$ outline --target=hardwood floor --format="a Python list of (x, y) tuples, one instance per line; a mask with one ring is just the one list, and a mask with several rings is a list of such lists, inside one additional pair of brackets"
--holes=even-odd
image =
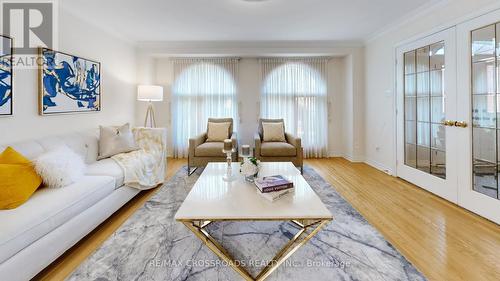
[(484, 219), (403, 180), (389, 176), (363, 163), (352, 163), (344, 159), (335, 158), (331, 160), (310, 160), (306, 163), (311, 166), (326, 180), (332, 184), (344, 198), (348, 201), (373, 225), (409, 260), (430, 280), (500, 280), (500, 226)]
[[(430, 280), (500, 280), (500, 226), (486, 220), (459, 207), (435, 196), (403, 180), (389, 176), (363, 163), (353, 163), (341, 158), (306, 160), (306, 164), (312, 167), (326, 180), (373, 225), (409, 260)], [(131, 215), (150, 197), (154, 194), (155, 189), (141, 193), (61, 257), (39, 274), (35, 279), (48, 280), (62, 280), (68, 275)], [(171, 177), (182, 166), (187, 163), (184, 159), (168, 159), (167, 179)]]

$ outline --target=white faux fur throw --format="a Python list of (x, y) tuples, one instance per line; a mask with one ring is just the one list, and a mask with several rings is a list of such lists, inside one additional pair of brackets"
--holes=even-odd
[(130, 187), (142, 190), (150, 189), (164, 183), (166, 168), (166, 129), (162, 128), (148, 128), (140, 127), (132, 129), (136, 143), (141, 149), (131, 152), (114, 155), (112, 158), (120, 165), (124, 172), (124, 184)]
[(52, 188), (59, 188), (67, 186), (79, 180), (84, 174), (85, 164), (81, 156), (77, 154), (67, 146), (64, 145), (48, 151), (36, 158), (34, 162), (34, 167), (37, 173), (42, 179), (45, 186)]

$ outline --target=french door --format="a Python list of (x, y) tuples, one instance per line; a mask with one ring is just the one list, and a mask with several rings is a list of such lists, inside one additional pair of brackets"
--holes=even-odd
[(457, 120), (456, 105), (457, 100), (456, 91), (456, 61), (455, 30), (452, 28), (405, 45), (397, 49), (397, 137), (397, 175), (427, 190), (453, 202), (457, 202), (457, 146), (455, 140), (456, 131), (450, 120)]
[(464, 23), (457, 26), (457, 55), (460, 65), (457, 73), (458, 83), (458, 119), (469, 120), (470, 126), (458, 132), (457, 138), (461, 152), (459, 156), (458, 204), (480, 215), (500, 224), (499, 164), (500, 156), (500, 54), (500, 12), (498, 10)]
[(443, 31), (397, 48), (397, 175), (437, 195), (500, 224), (500, 50), (500, 9), (488, 14), (478, 17)]

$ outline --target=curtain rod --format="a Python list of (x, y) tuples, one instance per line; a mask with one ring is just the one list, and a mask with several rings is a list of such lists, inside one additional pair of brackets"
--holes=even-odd
[(316, 60), (314, 59), (321, 60), (319, 59), (325, 60), (329, 60), (335, 58), (334, 56), (287, 56), (264, 56), (260, 57), (256, 57), (257, 59), (262, 60), (267, 60), (265, 59), (274, 60), (302, 60), (307, 59)]
[(223, 60), (239, 60), (242, 58), (240, 57), (221, 56), (201, 56), (203, 57), (197, 56), (172, 56), (168, 58), (171, 60), (214, 60), (218, 59)]
[(253, 59), (291, 59), (289, 60), (298, 59), (325, 59), (329, 60), (334, 58), (337, 56), (254, 56), (242, 57), (236, 56), (238, 57), (226, 56), (173, 56), (169, 56), (168, 59), (171, 60), (204, 60), (219, 59), (223, 60), (225, 59), (230, 60)]

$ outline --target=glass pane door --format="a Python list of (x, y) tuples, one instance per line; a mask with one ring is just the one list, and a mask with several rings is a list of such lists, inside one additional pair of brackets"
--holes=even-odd
[(457, 202), (457, 151), (455, 123), (450, 120), (456, 120), (456, 105), (457, 101), (456, 86), (456, 28), (450, 28), (400, 46), (396, 49), (397, 61), (396, 83), (397, 94), (397, 176), (452, 202)]
[(499, 132), (500, 126), (498, 115), (500, 105), (499, 76), (500, 45), (498, 44), (500, 37), (500, 9), (462, 23), (457, 26), (456, 39), (457, 45), (457, 62), (460, 67), (457, 68), (457, 120), (462, 121), (462, 126), (456, 127), (456, 137), (459, 154), (457, 175), (458, 179), (458, 205), (500, 224), (499, 175)]
[(439, 41), (404, 53), (404, 95), (405, 141), (405, 165), (412, 167), (429, 174), (442, 178), (446, 178), (446, 145), (445, 128), (443, 124), (445, 117), (445, 93), (444, 84), (445, 62), (445, 48), (444, 41)]
[(494, 198), (499, 199), (499, 167), (498, 163), (499, 157), (499, 128), (498, 116), (499, 106), (498, 67), (498, 63), (500, 54), (497, 44), (499, 40), (500, 24), (493, 24), (471, 31), (471, 81), (472, 85), (471, 89), (472, 113), (472, 146), (473, 176), (473, 190)]

